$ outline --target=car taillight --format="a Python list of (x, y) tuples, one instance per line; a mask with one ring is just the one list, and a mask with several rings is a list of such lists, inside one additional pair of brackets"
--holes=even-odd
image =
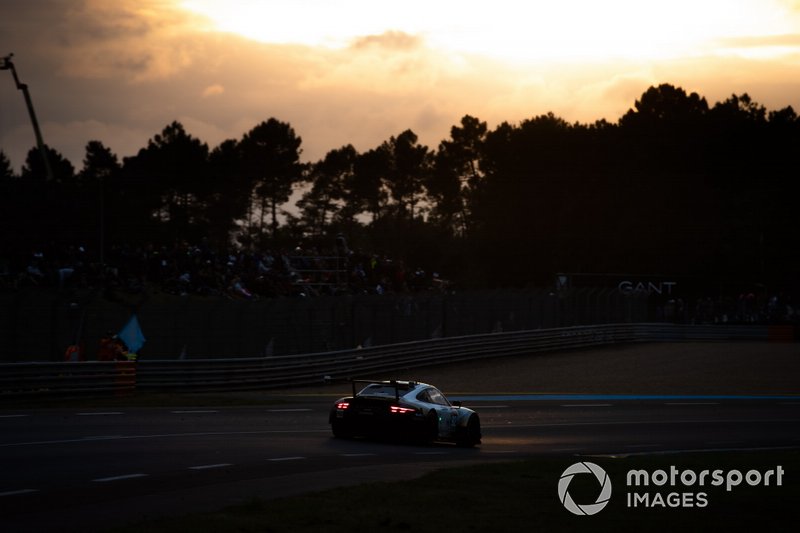
[(342, 410), (344, 410), (348, 408), (350, 404), (347, 402), (341, 402), (336, 404), (336, 408)]
[(392, 413), (399, 414), (403, 414), (414, 413), (416, 410), (412, 408), (408, 408), (397, 406), (391, 406), (390, 408), (390, 412)]

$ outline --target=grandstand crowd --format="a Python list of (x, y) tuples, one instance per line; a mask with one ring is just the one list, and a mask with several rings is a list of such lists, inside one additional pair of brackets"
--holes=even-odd
[[(409, 269), (403, 261), (381, 254), (348, 250), (346, 245), (326, 250), (313, 247), (297, 247), (291, 250), (250, 251), (241, 249), (215, 250), (205, 244), (180, 243), (172, 246), (151, 244), (139, 247), (120, 245), (110, 246), (100, 259), (97, 253), (79, 245), (60, 247), (53, 245), (22, 251), (1, 250), (0, 255), (0, 289), (11, 290), (36, 287), (60, 290), (104, 288), (138, 294), (153, 291), (176, 295), (214, 296), (247, 300), (281, 297), (308, 297), (343, 294), (399, 294), (446, 290), (450, 284), (436, 273), (421, 268)], [(800, 323), (800, 314), (787, 293), (748, 293), (700, 297), (690, 300), (694, 305), (675, 298), (658, 308), (656, 320), (703, 324), (748, 323)]]
[(151, 289), (177, 295), (225, 296), (230, 298), (253, 299), (287, 296), (305, 297), (334, 294), (375, 294), (415, 292), (444, 289), (448, 284), (437, 274), (420, 268), (408, 269), (404, 262), (382, 254), (348, 250), (345, 246), (332, 250), (298, 247), (292, 250), (214, 250), (205, 244), (182, 243), (172, 246), (150, 244), (139, 247), (120, 245), (110, 246), (101, 257), (80, 245), (61, 247), (53, 245), (22, 251), (3, 251), (0, 255), (0, 288), (13, 289), (40, 287), (61, 289), (104, 287), (138, 294)]

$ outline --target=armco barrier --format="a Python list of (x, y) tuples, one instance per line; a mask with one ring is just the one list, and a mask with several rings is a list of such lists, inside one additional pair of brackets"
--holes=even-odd
[(720, 341), (767, 341), (770, 337), (769, 326), (691, 326), (667, 324), (620, 324), (546, 329), (427, 340), (368, 348), (300, 355), (233, 359), (139, 360), (134, 374), (132, 363), (24, 363), (0, 365), (0, 398), (26, 395), (100, 393), (126, 393), (134, 390), (159, 391), (226, 391), (263, 389), (320, 383), (327, 379), (342, 379), (429, 365), (449, 363), (477, 359), (590, 347), (620, 343), (641, 342)]
[(135, 363), (126, 362), (86, 362), (74, 363), (70, 362), (52, 363), (14, 363), (0, 365), (0, 399), (9, 398), (76, 395), (120, 395), (133, 394), (136, 389), (136, 380), (137, 374)]

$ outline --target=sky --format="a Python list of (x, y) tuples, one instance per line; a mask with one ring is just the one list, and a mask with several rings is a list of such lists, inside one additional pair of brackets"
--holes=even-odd
[[(527, 0), (407, 0), (403, 2), (347, 0), (0, 0), (0, 56), (11, 53), (21, 81), (29, 87), (45, 141), (81, 168), (87, 141), (100, 140), (121, 157), (133, 155), (174, 119), (212, 148), (227, 138), (238, 139), (257, 124), (272, 117), (290, 123), (302, 140), (302, 160), (317, 161), (331, 150), (350, 143), (363, 152), (410, 128), (433, 149), (467, 113), (488, 122), (490, 127), (551, 112), (571, 122), (617, 121), (649, 87), (667, 82), (706, 97), (711, 105), (732, 95), (746, 93), (770, 110), (791, 106), (800, 112), (800, 0)], [(10, 72), (0, 70), (0, 147), (18, 170), (35, 141), (22, 94), (16, 90)]]

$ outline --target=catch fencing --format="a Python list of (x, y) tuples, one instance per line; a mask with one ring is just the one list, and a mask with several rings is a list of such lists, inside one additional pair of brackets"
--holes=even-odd
[(795, 333), (793, 327), (757, 326), (698, 326), (644, 323), (568, 327), (434, 339), (367, 348), (298, 355), (231, 359), (142, 360), (137, 363), (20, 363), (0, 365), (0, 399), (41, 396), (128, 394), (138, 391), (181, 392), (256, 390), (318, 384), (333, 380), (361, 377), (424, 366), (503, 356), (522, 355), (633, 342), (734, 341), (792, 340)]
[(439, 338), (597, 324), (648, 322), (647, 295), (626, 294), (614, 289), (581, 289), (556, 291), (543, 289), (479, 291), (475, 290), (441, 293), (366, 295), (344, 295), (308, 298), (275, 298), (259, 300), (234, 300), (220, 297), (178, 296), (159, 294), (122, 297), (124, 293), (114, 294), (118, 299), (104, 297), (101, 293), (59, 293), (31, 290), (0, 294), (0, 362), (62, 361), (67, 347), (74, 344), (83, 346), (87, 360), (96, 359), (99, 341), (107, 332), (118, 332), (135, 311), (147, 341), (139, 355), (142, 360), (183, 357), (188, 359), (229, 358), (290, 355), (347, 350), (358, 346), (370, 347)]

